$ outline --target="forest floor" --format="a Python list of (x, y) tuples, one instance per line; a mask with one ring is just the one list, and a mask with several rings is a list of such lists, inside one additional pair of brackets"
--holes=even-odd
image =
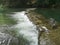
[[(40, 14), (34, 11), (30, 11), (27, 15), (29, 18), (35, 25), (40, 25), (38, 26), (44, 25), (45, 26), (50, 30), (49, 35), (48, 35), (51, 40), (52, 41), (56, 44), (53, 45), (60, 45), (60, 23), (58, 21), (57, 28), (53, 29), (52, 28), (49, 23), (48, 21), (50, 20), (48, 19), (43, 16), (41, 15), (43, 14)], [(42, 33), (42, 35), (43, 35), (43, 34)]]

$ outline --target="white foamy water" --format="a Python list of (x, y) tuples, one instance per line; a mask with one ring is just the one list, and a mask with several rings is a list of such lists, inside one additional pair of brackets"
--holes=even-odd
[[(19, 32), (22, 36), (23, 34), (23, 38), (24, 36), (29, 42), (30, 40), (30, 45), (38, 45), (38, 31), (36, 30), (36, 26), (30, 21), (25, 13), (25, 11), (21, 11), (23, 12), (15, 12), (15, 14), (13, 16), (14, 19), (18, 20), (16, 25), (14, 27), (18, 28), (19, 30)], [(25, 45), (26, 45), (26, 44), (25, 43)]]

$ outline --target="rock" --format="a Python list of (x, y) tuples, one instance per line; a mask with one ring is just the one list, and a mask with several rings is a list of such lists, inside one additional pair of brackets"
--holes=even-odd
[(28, 14), (27, 10), (25, 13), (26, 14)]
[(43, 26), (41, 26), (42, 30), (46, 32), (46, 34), (49, 34), (49, 29), (48, 31), (47, 27)]
[(46, 32), (46, 34), (49, 34), (49, 30), (46, 28), (48, 27), (42, 26), (37, 25), (37, 26), (38, 33), (39, 31), (41, 35), (41, 32)]
[(53, 29), (57, 27), (57, 23), (55, 19), (51, 18), (50, 17), (49, 23)]

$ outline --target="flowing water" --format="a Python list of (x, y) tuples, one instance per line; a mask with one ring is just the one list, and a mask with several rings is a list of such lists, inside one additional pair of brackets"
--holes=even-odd
[[(16, 14), (12, 15), (14, 19), (18, 20), (17, 21), (17, 24), (12, 27), (18, 28), (19, 33), (18, 31), (18, 33), (28, 40), (28, 42), (25, 44), (23, 45), (38, 45), (38, 33), (41, 33), (37, 31), (39, 30), (35, 29), (37, 28), (36, 25), (33, 24), (29, 19), (25, 13), (25, 11), (20, 11), (22, 12), (13, 12)], [(46, 30), (48, 28), (45, 29), (44, 27), (45, 30), (47, 31), (45, 34), (45, 37), (40, 37), (40, 45), (54, 45), (52, 44), (51, 43), (51, 42), (49, 38), (48, 39), (48, 34), (46, 33), (48, 33), (48, 30)], [(26, 44), (28, 43), (29, 41), (29, 44)], [(23, 42), (24, 42), (24, 41), (23, 40)]]
[[(26, 39), (27, 41), (25, 44), (23, 40), (21, 43), (24, 43), (24, 44), (22, 44), (22, 45), (38, 45), (38, 34), (39, 33), (38, 30), (36, 29), (37, 28), (36, 25), (33, 24), (29, 19), (25, 13), (25, 11), (21, 11), (21, 12), (13, 12), (14, 14), (11, 15), (13, 19), (17, 20), (17, 24), (14, 25), (10, 27), (9, 27), (9, 30), (13, 29), (14, 28), (16, 29), (17, 28), (18, 34), (20, 34), (20, 38), (21, 36)], [(5, 40), (5, 38), (8, 38), (7, 40), (8, 40), (7, 43), (4, 43), (4, 45), (21, 45), (21, 44), (18, 43), (18, 39), (17, 38), (15, 38), (9, 35), (9, 36), (5, 36), (5, 38), (3, 39), (3, 42), (6, 42)], [(45, 38), (44, 37), (40, 37), (40, 45), (53, 45), (48, 37), (48, 35), (45, 33)], [(15, 42), (16, 44), (11, 44), (11, 40), (14, 40), (12, 42)], [(22, 38), (21, 39), (19, 39), (21, 42)], [(10, 28), (12, 28), (10, 29)], [(29, 42), (29, 44), (28, 43)], [(4, 30), (4, 29), (3, 29)], [(1, 33), (0, 33), (1, 34)], [(3, 34), (3, 33), (2, 33)], [(4, 33), (5, 34), (5, 33)], [(1, 37), (1, 36), (0, 36)], [(9, 37), (9, 38), (8, 37)]]
[[(38, 45), (38, 31), (36, 30), (36, 26), (30, 21), (25, 13), (25, 11), (20, 11), (22, 12), (13, 12), (16, 14), (12, 15), (14, 19), (18, 20), (17, 21), (17, 24), (13, 26), (16, 28), (18, 28), (19, 32), (17, 32), (21, 34), (19, 35), (21, 35), (29, 41), (27, 42), (31, 42), (30, 43), (29, 45)], [(26, 45), (28, 44), (23, 44)]]

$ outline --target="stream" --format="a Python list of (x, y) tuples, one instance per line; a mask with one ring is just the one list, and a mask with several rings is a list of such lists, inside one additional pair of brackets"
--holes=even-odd
[[(37, 29), (36, 30), (36, 25), (31, 22), (27, 16), (27, 14), (25, 14), (25, 11), (20, 11), (22, 12), (12, 12), (15, 13), (11, 15), (13, 19), (17, 20), (17, 24), (16, 24), (10, 27), (13, 28), (17, 28), (18, 33), (21, 35), (20, 38), (21, 36), (27, 40), (28, 41), (24, 43), (24, 41), (21, 41), (25, 44), (23, 44), (19, 42), (20, 44), (18, 44), (18, 42), (17, 38), (15, 38), (11, 36), (10, 35), (9, 39), (6, 40), (8, 40), (7, 44), (1, 44), (2, 45), (12, 45), (14, 44), (10, 44), (12, 39), (13, 39), (14, 43), (15, 42), (17, 43), (14, 45), (21, 45), (21, 44), (24, 45), (38, 45), (38, 33), (39, 33)], [(40, 40), (40, 45), (52, 45), (50, 39), (49, 39), (47, 34), (45, 32), (45, 38), (41, 37)], [(5, 41), (4, 40), (6, 37), (4, 34), (5, 37), (3, 40), (4, 43)], [(21, 38), (20, 41), (22, 40)], [(5, 33), (1, 33), (3, 34)], [(7, 37), (8, 37), (8, 36), (7, 35)], [(1, 43), (1, 40), (0, 42)]]
[[(19, 33), (25, 38), (29, 41), (27, 42), (31, 42), (30, 43), (29, 45), (38, 45), (38, 31), (36, 30), (36, 26), (30, 21), (25, 13), (25, 11), (21, 11), (23, 12), (14, 12), (15, 14), (13, 16), (14, 19), (18, 20), (16, 25), (14, 25), (14, 27), (19, 29), (19, 32), (17, 33)], [(24, 44), (24, 45), (28, 45), (26, 44), (28, 43)]]
[[(27, 16), (27, 14), (25, 14), (25, 11), (20, 11), (22, 12), (14, 12), (15, 14), (13, 16), (14, 19), (18, 20), (16, 25), (14, 27), (19, 29), (20, 36), (21, 35), (22, 35), (24, 39), (25, 37), (28, 41), (26, 44), (23, 45), (38, 45), (39, 45), (38, 42), (38, 33), (41, 33), (35, 28), (37, 28), (36, 25), (35, 25), (31, 22)], [(47, 28), (44, 26), (41, 27), (44, 28), (46, 32), (45, 33), (45, 37), (40, 37), (40, 45), (48, 45), (52, 45), (47, 33), (49, 33)], [(23, 40), (23, 42), (24, 42), (24, 41)], [(28, 43), (29, 41), (29, 44)]]

